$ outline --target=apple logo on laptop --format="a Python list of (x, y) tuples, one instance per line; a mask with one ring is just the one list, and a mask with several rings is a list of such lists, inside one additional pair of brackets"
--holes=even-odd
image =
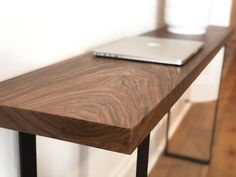
[(147, 43), (148, 47), (159, 47), (161, 45), (158, 43), (152, 42), (148, 42), (150, 43)]

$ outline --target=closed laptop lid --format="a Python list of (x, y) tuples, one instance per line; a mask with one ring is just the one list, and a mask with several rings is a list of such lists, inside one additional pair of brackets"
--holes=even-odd
[(97, 48), (93, 52), (96, 56), (111, 57), (125, 59), (136, 60), (141, 61), (161, 63), (168, 64), (181, 65), (184, 63), (203, 46), (203, 42), (198, 41), (182, 40), (176, 39), (156, 38), (150, 37), (141, 36), (135, 37), (127, 38), (107, 44)]

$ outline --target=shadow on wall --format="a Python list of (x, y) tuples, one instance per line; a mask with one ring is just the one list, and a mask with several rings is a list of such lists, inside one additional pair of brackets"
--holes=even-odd
[(165, 14), (165, 0), (158, 0), (157, 5), (157, 10), (158, 8), (157, 15), (158, 18), (157, 19), (157, 26), (160, 27), (164, 26), (165, 24), (164, 20)]
[(89, 149), (85, 146), (80, 146), (79, 151), (79, 164), (77, 164), (81, 167), (77, 167), (82, 169), (81, 171), (79, 168), (79, 177), (88, 177), (89, 175), (88, 170), (89, 172), (89, 159), (88, 161)]

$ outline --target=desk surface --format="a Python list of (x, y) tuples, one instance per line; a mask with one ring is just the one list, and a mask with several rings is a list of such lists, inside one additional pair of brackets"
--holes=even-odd
[(139, 62), (112, 59), (96, 58), (90, 53), (70, 59), (0, 83), (0, 127), (7, 128), (27, 133), (45, 136), (109, 150), (130, 154), (143, 140), (196, 78), (212, 59), (217, 52), (225, 43), (232, 31), (232, 28), (218, 27), (209, 27), (207, 33), (201, 36), (187, 36), (170, 34), (164, 29), (157, 30), (144, 35), (159, 37), (184, 38), (200, 40), (205, 42), (204, 48), (195, 56), (191, 60), (181, 67)]

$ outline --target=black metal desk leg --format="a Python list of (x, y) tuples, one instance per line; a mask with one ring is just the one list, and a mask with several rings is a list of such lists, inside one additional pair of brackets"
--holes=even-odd
[(148, 164), (149, 150), (150, 134), (145, 138), (145, 139), (139, 146), (138, 148), (137, 159), (136, 173), (136, 177), (147, 177), (148, 175)]
[(169, 111), (167, 119), (166, 139), (166, 144), (165, 155), (169, 156), (170, 157), (176, 158), (189, 161), (198, 163), (203, 164), (210, 164), (212, 159), (213, 149), (216, 131), (217, 121), (219, 109), (220, 100), (220, 96), (222, 84), (223, 77), (224, 61), (226, 57), (227, 49), (226, 45), (223, 59), (223, 65), (221, 70), (220, 81), (219, 86), (218, 97), (216, 101), (216, 103), (214, 115), (212, 130), (211, 135), (211, 143), (209, 149), (209, 158), (207, 159), (201, 159), (193, 157), (191, 157), (174, 153), (168, 151), (169, 139), (170, 118), (170, 111)]
[(20, 133), (19, 131), (19, 141), (20, 159), (20, 163), (21, 177), (37, 177), (37, 167), (36, 150), (36, 136), (34, 135), (24, 133)]
[[(165, 155), (169, 157), (180, 159), (193, 162), (203, 164), (209, 164), (210, 162), (210, 160), (209, 159), (205, 160), (206, 159), (201, 159), (193, 157), (188, 156), (170, 152), (168, 146), (169, 148), (169, 135), (170, 123), (170, 119), (171, 115), (169, 111), (168, 113), (167, 121), (166, 134), (166, 140)], [(210, 154), (212, 151), (212, 149), (210, 149)], [(212, 137), (213, 139), (213, 135), (212, 133)]]

